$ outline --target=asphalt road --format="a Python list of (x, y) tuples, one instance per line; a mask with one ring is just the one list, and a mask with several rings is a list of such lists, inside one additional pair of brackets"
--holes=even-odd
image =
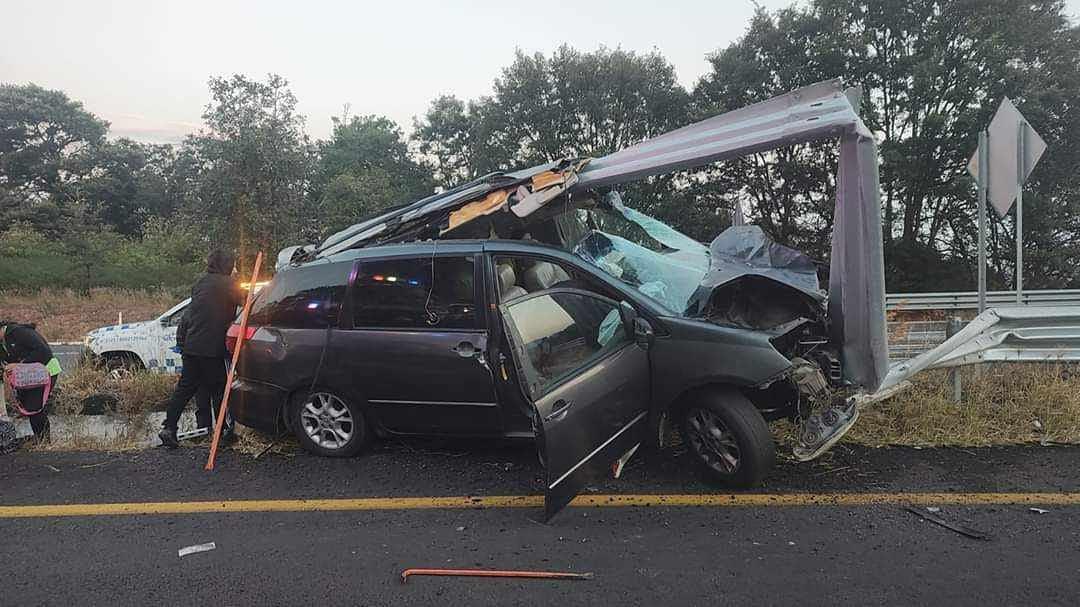
[[(924, 521), (901, 508), (905, 495), (922, 492), (1058, 493), (1079, 491), (1076, 448), (945, 450), (857, 450), (841, 447), (817, 464), (783, 464), (761, 493), (798, 494), (843, 492), (894, 495), (890, 504), (863, 506), (569, 508), (548, 524), (537, 523), (539, 512), (533, 508), (231, 513), (0, 519), (0, 550), (7, 568), (0, 585), (1, 604), (271, 604), (380, 605), (639, 604), (1074, 604), (1080, 592), (1080, 506), (1050, 506), (1045, 514), (1033, 513), (1027, 505), (942, 506), (939, 517), (989, 533), (991, 541), (977, 541)], [(259, 460), (226, 451), (213, 474), (202, 471), (206, 447), (127, 454), (22, 453), (0, 458), (0, 503), (4, 506), (162, 501), (509, 495), (529, 495), (538, 492), (540, 470), (529, 450), (501, 446), (424, 443), (385, 444), (366, 456), (344, 461), (275, 454)], [(599, 480), (588, 493), (716, 493), (685, 467), (685, 455), (633, 461), (621, 480)], [(594, 572), (591, 582), (419, 577), (402, 586), (398, 576), (405, 567), (466, 567)], [(178, 548), (215, 541), (214, 551), (178, 558)]]

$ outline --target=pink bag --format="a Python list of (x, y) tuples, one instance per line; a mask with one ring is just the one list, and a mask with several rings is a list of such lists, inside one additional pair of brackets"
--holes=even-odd
[[(3, 381), (12, 391), (15, 395), (14, 405), (17, 411), (24, 416), (29, 416), (39, 414), (45, 410), (45, 403), (47, 403), (51, 387), (51, 378), (47, 367), (40, 363), (15, 363), (4, 366)], [(43, 406), (37, 411), (31, 412), (24, 409), (18, 399), (18, 391), (23, 390), (36, 389), (43, 388), (42, 400)]]

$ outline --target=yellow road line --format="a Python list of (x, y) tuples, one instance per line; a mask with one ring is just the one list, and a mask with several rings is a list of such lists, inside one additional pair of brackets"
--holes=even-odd
[[(543, 496), (488, 496), (478, 497), (459, 496), (455, 497), (403, 497), (381, 498), (251, 500), (176, 502), (153, 502), (0, 506), (0, 519), (42, 517), (149, 515), (254, 512), (312, 512), (444, 509), (535, 508), (543, 505)], [(996, 505), (1080, 505), (1080, 492), (1051, 492), (1047, 493), (823, 493), (763, 494), (585, 495), (577, 497), (570, 506), (578, 507), (761, 507), (850, 506), (920, 504), (969, 506)]]

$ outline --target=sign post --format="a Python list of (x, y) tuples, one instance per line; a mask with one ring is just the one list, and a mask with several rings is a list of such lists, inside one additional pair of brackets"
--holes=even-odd
[(1023, 184), (1048, 146), (1007, 97), (995, 113), (985, 134), (980, 133), (978, 149), (969, 162), (968, 171), (976, 180), (979, 190), (979, 304), (980, 312), (985, 309), (986, 269), (986, 203), (988, 198), (1000, 217), (1005, 217), (1016, 201), (1016, 302), (1019, 306), (1023, 300)]
[(980, 314), (986, 310), (986, 304), (987, 278), (986, 274), (987, 224), (987, 197), (988, 181), (987, 177), (988, 169), (988, 144), (986, 131), (981, 131), (979, 135), (977, 156), (978, 162), (978, 168), (976, 176), (978, 191), (978, 310)]
[(1023, 267), (1023, 184), (1027, 174), (1027, 168), (1025, 164), (1026, 148), (1026, 134), (1028, 126), (1021, 118), (1017, 126), (1017, 161), (1016, 226), (1016, 305), (1022, 305)]

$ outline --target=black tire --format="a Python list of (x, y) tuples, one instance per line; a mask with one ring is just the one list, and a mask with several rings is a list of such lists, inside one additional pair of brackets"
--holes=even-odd
[(110, 378), (117, 380), (125, 378), (136, 372), (144, 369), (144, 366), (139, 358), (135, 354), (124, 352), (105, 353), (102, 357), (103, 364), (106, 371)]
[[(360, 452), (366, 445), (370, 437), (369, 428), (361, 407), (350, 399), (346, 399), (330, 391), (317, 388), (309, 395), (306, 391), (295, 395), (290, 407), (290, 424), (298, 440), (303, 448), (313, 454), (326, 457), (351, 457)], [(346, 441), (339, 431), (349, 434)], [(342, 422), (347, 418), (348, 424)]]
[(757, 409), (745, 396), (733, 389), (699, 391), (680, 409), (680, 429), (684, 443), (710, 480), (733, 487), (751, 487), (760, 483), (774, 466), (776, 457), (775, 445), (765, 419)]

